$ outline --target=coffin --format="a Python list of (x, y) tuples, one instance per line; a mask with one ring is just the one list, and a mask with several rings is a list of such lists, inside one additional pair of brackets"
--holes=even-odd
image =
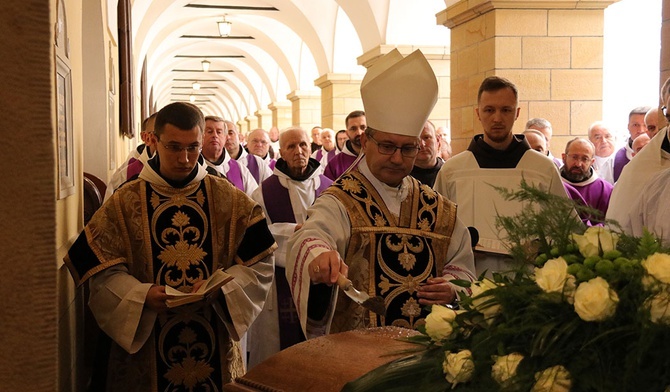
[(406, 350), (416, 350), (418, 346), (398, 339), (416, 335), (418, 331), (395, 327), (381, 327), (333, 334), (309, 340), (277, 353), (252, 369), (244, 376), (224, 386), (223, 390), (230, 392), (281, 392), (308, 391), (331, 392), (340, 391), (345, 384), (384, 364), (408, 354)]

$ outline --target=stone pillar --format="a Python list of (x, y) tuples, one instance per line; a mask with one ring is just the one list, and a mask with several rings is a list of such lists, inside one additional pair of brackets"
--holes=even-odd
[(287, 99), (292, 102), (292, 123), (301, 127), (306, 130), (310, 130), (315, 126), (321, 126), (322, 121), (321, 114), (321, 94), (317, 91), (302, 91), (296, 90), (287, 95)]
[(363, 106), (360, 94), (360, 85), (363, 75), (343, 74), (328, 73), (315, 80), (315, 85), (321, 89), (321, 126), (331, 128), (336, 131), (345, 128), (344, 120), (349, 113), (355, 110), (363, 110)]
[(272, 111), (268, 109), (263, 110), (259, 110), (254, 113), (257, 118), (257, 126), (254, 128), (261, 128), (267, 131), (272, 127)]
[(380, 57), (386, 54), (396, 47), (404, 57), (418, 49), (422, 52), (429, 62), (438, 81), (438, 100), (429, 118), (434, 123), (436, 127), (448, 127), (450, 115), (450, 48), (447, 46), (413, 46), (403, 45), (399, 46), (387, 45), (380, 45), (358, 57), (358, 64), (368, 68)]
[(481, 133), (482, 129), (475, 112), (478, 86), (486, 76), (496, 75), (508, 78), (518, 86), (521, 111), (514, 128), (515, 133), (522, 133), (526, 120), (535, 117), (544, 117), (552, 123), (554, 132), (551, 149), (554, 156), (560, 156), (561, 148), (572, 137), (585, 135), (589, 124), (602, 116), (602, 67), (604, 8), (619, 0), (601, 1), (590, 0), (537, 2), (511, 0), (497, 1), (451, 0), (449, 8), (437, 14), (438, 24), (443, 24), (451, 29), (451, 121), (452, 147), (455, 153), (465, 150), (473, 134)]
[(291, 104), (292, 103), (284, 101), (282, 102), (274, 102), (267, 106), (272, 111), (272, 125), (276, 126), (280, 131), (285, 128), (293, 125), (292, 121)]
[(245, 124), (246, 122), (245, 129), (245, 134), (248, 134), (251, 130), (255, 129), (257, 124), (257, 120), (256, 116), (252, 115), (248, 115), (244, 118)]
[(236, 123), (238, 131), (238, 133), (246, 134), (248, 131), (248, 126), (247, 122), (243, 119), (242, 120), (238, 120), (238, 122)]

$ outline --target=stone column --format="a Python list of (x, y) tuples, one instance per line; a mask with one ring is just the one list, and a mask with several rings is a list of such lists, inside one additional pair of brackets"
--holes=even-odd
[(434, 123), (436, 127), (448, 127), (450, 115), (450, 50), (449, 46), (413, 46), (403, 45), (399, 46), (387, 45), (380, 45), (358, 57), (358, 64), (368, 68), (380, 57), (386, 54), (396, 47), (404, 57), (418, 49), (422, 52), (429, 62), (438, 81), (438, 100), (429, 118)]
[(254, 113), (257, 118), (257, 126), (254, 128), (261, 128), (267, 131), (272, 127), (272, 111), (268, 109), (263, 110), (259, 110)]
[(287, 95), (287, 99), (292, 102), (292, 123), (301, 127), (306, 130), (310, 130), (315, 126), (321, 126), (322, 121), (321, 116), (321, 94), (317, 91), (302, 91), (296, 90)]
[(602, 67), (604, 8), (619, 0), (602, 1), (590, 0), (523, 1), (511, 0), (493, 1), (471, 0), (450, 1), (448, 8), (437, 15), (438, 24), (443, 24), (451, 29), (451, 120), (452, 146), (455, 153), (465, 150), (473, 134), (481, 133), (482, 129), (475, 112), (478, 86), (486, 76), (496, 75), (508, 78), (518, 86), (521, 111), (514, 128), (515, 133), (522, 133), (526, 120), (535, 117), (544, 117), (552, 123), (554, 131), (551, 150), (554, 155), (560, 155), (560, 148), (572, 137), (585, 135), (589, 124), (602, 116)]
[(315, 80), (315, 85), (321, 89), (321, 126), (331, 128), (336, 131), (345, 128), (344, 120), (349, 113), (355, 110), (363, 110), (363, 106), (360, 94), (360, 85), (363, 75), (343, 74), (328, 73)]
[(241, 120), (240, 120), (236, 123), (238, 131), (238, 133), (246, 134), (248, 130), (248, 123), (243, 119)]
[(281, 102), (274, 102), (267, 106), (272, 111), (272, 125), (276, 126), (280, 131), (285, 128), (293, 125), (292, 121), (291, 104), (290, 102), (283, 101)]

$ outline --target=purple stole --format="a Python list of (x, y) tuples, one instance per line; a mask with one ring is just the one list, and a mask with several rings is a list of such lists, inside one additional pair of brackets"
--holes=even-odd
[(618, 150), (615, 156), (613, 166), (613, 179), (615, 183), (618, 179), (624, 166), (629, 163), (629, 159), (627, 157), (626, 151), (626, 147), (623, 147), (619, 150)]
[[(277, 293), (280, 339), (280, 347), (282, 350), (305, 340), (286, 276), (285, 269), (286, 268), (275, 266), (275, 281)], [(277, 175), (273, 175), (262, 182), (262, 192), (264, 202), (268, 216), (272, 222), (278, 222), (296, 223), (294, 213), (291, 204), (288, 189), (282, 186)], [(332, 182), (331, 180), (320, 174), (321, 184), (315, 191), (315, 196), (318, 197)]]
[(143, 162), (139, 160), (132, 157), (129, 161), (126, 171), (126, 180), (133, 179), (131, 178), (136, 178), (142, 170), (143, 166)]
[(240, 169), (239, 164), (236, 160), (231, 159), (229, 162), (229, 169), (226, 174), (226, 178), (237, 188), (245, 192), (244, 184)]
[(247, 160), (247, 167), (256, 181), (256, 182), (260, 184), (260, 172), (259, 167), (254, 155), (252, 154), (248, 154), (246, 158)]
[(336, 155), (336, 148), (334, 148), (327, 152), (327, 162), (328, 162), (333, 159)]
[(276, 159), (271, 159), (269, 163), (269, 166), (272, 171), (273, 171), (276, 165)]
[(323, 156), (323, 151), (324, 150), (321, 149), (317, 150), (315, 157), (316, 160), (320, 162)]
[(335, 180), (351, 166), (357, 158), (356, 156), (349, 155), (343, 152), (337, 155), (331, 160), (329, 161), (324, 170), (324, 175), (330, 179)]

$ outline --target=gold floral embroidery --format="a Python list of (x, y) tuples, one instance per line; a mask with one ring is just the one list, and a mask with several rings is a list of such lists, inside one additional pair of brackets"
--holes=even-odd
[(173, 365), (165, 374), (165, 378), (175, 385), (182, 385), (191, 390), (199, 383), (206, 381), (213, 372), (214, 370), (206, 361), (196, 360), (192, 356), (187, 356), (181, 363)]
[(345, 178), (343, 179), (342, 180), (342, 187), (345, 192), (361, 193), (361, 186), (360, 182), (355, 179), (351, 178)]
[(383, 227), (387, 225), (387, 222), (385, 218), (380, 214), (374, 214), (374, 218), (375, 226), (379, 227)]
[(418, 223), (418, 226), (419, 230), (426, 231), (427, 231), (430, 229), (431, 223), (426, 218), (422, 218)]
[(401, 311), (403, 315), (410, 318), (410, 320), (420, 315), (421, 313), (421, 307), (417, 300), (412, 297), (405, 302), (406, 303), (402, 306)]

